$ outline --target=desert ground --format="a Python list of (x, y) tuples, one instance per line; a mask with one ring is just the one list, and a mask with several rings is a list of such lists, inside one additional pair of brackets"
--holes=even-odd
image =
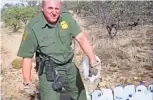
[[(75, 16), (74, 16), (78, 23), (82, 26), (82, 30), (86, 32), (89, 39), (95, 52), (95, 54), (99, 56), (102, 62), (101, 79), (98, 83), (91, 83), (84, 81), (87, 90), (90, 91), (97, 87), (101, 89), (108, 88), (113, 88), (117, 85), (125, 85), (129, 83), (136, 85), (141, 81), (142, 82), (147, 86), (151, 83), (153, 82), (153, 67), (152, 63), (153, 59), (152, 53), (153, 55), (153, 47), (152, 49), (153, 41), (153, 25), (150, 24), (146, 25), (139, 25), (129, 30), (118, 30), (116, 36), (111, 39), (109, 37), (107, 32), (105, 28), (100, 26), (100, 25), (95, 24), (91, 24), (89, 27), (85, 27), (86, 23), (83, 18)], [(20, 69), (15, 69), (13, 68), (11, 63), (14, 59), (21, 58), (17, 57), (17, 53), (21, 40), (24, 27), (17, 32), (13, 33), (10, 28), (7, 28), (3, 26), (1, 28), (1, 85), (1, 92), (2, 100), (32, 100), (31, 97), (30, 97), (20, 90), (20, 86), (23, 82), (21, 72), (22, 72), (20, 67)], [(84, 55), (83, 51), (82, 51), (77, 43), (76, 42), (75, 51), (75, 56), (74, 60), (77, 66), (81, 68), (80, 64), (81, 60)], [(33, 81), (37, 82), (36, 81), (36, 74), (34, 70), (34, 68), (32, 72), (33, 74)], [(33, 61), (33, 67), (35, 65)]]

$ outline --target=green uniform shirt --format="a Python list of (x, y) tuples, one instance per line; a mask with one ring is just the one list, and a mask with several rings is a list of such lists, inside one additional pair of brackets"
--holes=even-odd
[(72, 38), (78, 35), (81, 31), (79, 26), (73, 18), (70, 13), (62, 9), (59, 20), (58, 21), (56, 25), (52, 25), (47, 23), (42, 13), (41, 13), (37, 16), (31, 19), (31, 20), (26, 27), (23, 35), (21, 44), (17, 55), (21, 57), (28, 58), (32, 58), (34, 54), (38, 49), (43, 53), (47, 55), (51, 56), (52, 60), (53, 60), (57, 63), (64, 63), (71, 59), (73, 56), (73, 52), (71, 46), (72, 42)]

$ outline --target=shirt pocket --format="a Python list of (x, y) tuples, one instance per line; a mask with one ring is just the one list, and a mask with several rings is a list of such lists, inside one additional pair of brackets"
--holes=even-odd
[(69, 30), (64, 30), (66, 31), (60, 32), (61, 43), (62, 42), (65, 46), (70, 47), (72, 43), (72, 36)]
[(52, 36), (46, 35), (48, 36), (44, 36), (38, 41), (39, 43), (40, 48), (48, 47), (49, 46), (55, 43), (54, 38), (53, 40), (53, 36)]

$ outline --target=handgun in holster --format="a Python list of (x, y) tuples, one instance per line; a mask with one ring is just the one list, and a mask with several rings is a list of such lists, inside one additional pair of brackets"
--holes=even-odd
[(40, 57), (40, 55), (38, 51), (36, 51), (36, 56), (35, 57), (36, 61), (36, 65), (35, 68), (37, 73), (38, 71), (39, 75), (39, 76), (43, 74), (44, 68), (46, 66), (44, 66), (46, 58), (42, 57)]
[(41, 58), (39, 57), (39, 53), (37, 51), (35, 55), (36, 64), (35, 69), (37, 73), (40, 67)]
[(53, 82), (55, 78), (57, 73), (54, 68), (58, 66), (56, 66), (54, 65), (53, 61), (48, 58), (47, 58), (44, 65), (45, 67), (45, 72), (47, 80), (48, 81)]
[(58, 74), (58, 71), (55, 70), (56, 67), (58, 67), (58, 64), (54, 63), (55, 62), (51, 59), (50, 58), (50, 57), (43, 54), (43, 57), (41, 53), (41, 57), (42, 56), (41, 58), (38, 52), (36, 52), (36, 66), (35, 68), (36, 70), (39, 74), (40, 77), (44, 72), (44, 68), (45, 68), (45, 72), (47, 80), (47, 81), (52, 82), (53, 82), (52, 86), (53, 90), (58, 91), (60, 91), (62, 88), (65, 82), (65, 76), (61, 75)]
[(50, 59), (46, 61), (45, 64), (45, 70), (47, 81), (53, 82), (52, 86), (53, 90), (57, 91), (61, 91), (63, 86), (64, 86), (65, 80), (65, 75), (60, 75), (56, 69), (55, 68), (59, 66), (55, 63), (54, 62), (54, 61)]

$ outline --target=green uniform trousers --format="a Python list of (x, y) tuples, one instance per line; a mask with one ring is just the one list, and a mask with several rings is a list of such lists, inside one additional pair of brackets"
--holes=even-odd
[[(66, 73), (66, 81), (64, 87), (66, 91), (67, 91), (70, 96), (72, 100), (87, 100), (86, 95), (85, 89), (83, 83), (78, 69), (74, 63), (72, 62), (67, 64), (66, 65), (67, 70)], [(39, 76), (39, 85), (41, 100), (60, 100), (60, 93), (53, 90), (51, 84), (52, 86), (52, 82), (48, 82), (46, 78), (46, 75), (45, 74), (41, 74), (43, 75)]]

